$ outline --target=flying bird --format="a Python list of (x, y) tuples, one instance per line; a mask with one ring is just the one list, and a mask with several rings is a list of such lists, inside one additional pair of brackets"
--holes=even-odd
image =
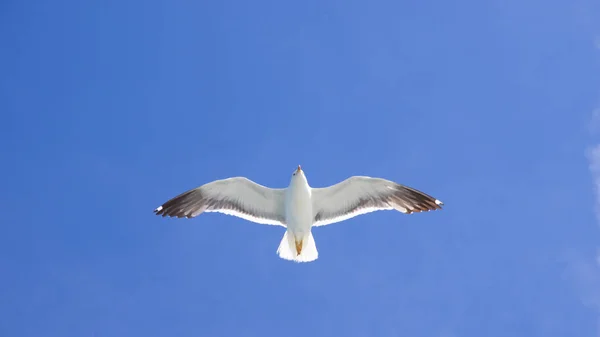
[(154, 210), (156, 215), (183, 218), (193, 218), (205, 212), (218, 212), (234, 216), (260, 224), (284, 226), (286, 230), (277, 250), (280, 258), (297, 262), (309, 262), (318, 259), (318, 253), (312, 233), (312, 227), (322, 226), (346, 220), (359, 215), (380, 210), (396, 210), (406, 214), (442, 209), (443, 202), (413, 188), (384, 179), (365, 176), (353, 176), (332, 186), (321, 188), (311, 188), (300, 165), (292, 174), (288, 188), (269, 188), (256, 183), (246, 177), (234, 177), (211, 182), (185, 192), (169, 200)]

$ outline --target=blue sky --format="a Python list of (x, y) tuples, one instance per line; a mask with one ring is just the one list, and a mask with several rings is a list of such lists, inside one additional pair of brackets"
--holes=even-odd
[[(0, 253), (0, 336), (33, 336), (404, 336), (469, 337), (598, 336), (600, 323), (600, 270), (595, 262), (599, 240), (595, 187), (600, 185), (600, 151), (593, 152), (598, 143), (600, 95), (600, 6), (592, 1), (302, 1), (116, 1), (96, 2), (67, 0), (21, 2), (8, 0), (0, 3), (0, 108), (3, 118), (0, 140), (3, 145)], [(190, 220), (155, 217), (151, 210), (174, 195), (212, 180), (241, 175), (270, 187), (285, 187), (297, 164), (302, 164), (312, 187), (328, 186), (355, 174), (384, 177), (422, 190), (446, 202), (444, 211), (406, 216), (396, 212), (377, 212), (313, 230), (320, 257), (310, 264), (294, 264), (275, 255), (284, 230), (213, 213)]]

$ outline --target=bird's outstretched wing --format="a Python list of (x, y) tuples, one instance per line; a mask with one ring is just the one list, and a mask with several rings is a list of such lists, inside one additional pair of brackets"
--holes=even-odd
[(354, 176), (334, 185), (324, 188), (312, 188), (314, 226), (321, 226), (342, 221), (363, 214), (380, 210), (389, 210), (394, 209), (406, 214), (441, 209), (442, 202), (420, 191), (385, 179), (362, 176)]
[(176, 217), (180, 218), (184, 217), (193, 218), (204, 212), (218, 212), (239, 217), (254, 223), (286, 226), (285, 222), (284, 189), (272, 189), (258, 184), (244, 177), (235, 177), (226, 179), (214, 181), (183, 193), (171, 199), (153, 211), (158, 215)]

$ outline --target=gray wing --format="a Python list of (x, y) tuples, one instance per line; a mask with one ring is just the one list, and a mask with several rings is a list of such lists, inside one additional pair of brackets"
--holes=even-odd
[(334, 185), (324, 188), (312, 188), (314, 226), (321, 226), (342, 221), (363, 214), (380, 210), (396, 210), (406, 214), (442, 209), (442, 202), (420, 191), (385, 179), (362, 176), (354, 176)]
[(182, 218), (193, 218), (205, 212), (218, 212), (238, 217), (255, 223), (286, 226), (285, 222), (284, 189), (272, 189), (258, 184), (244, 177), (235, 177), (226, 179), (214, 181), (183, 193), (169, 200), (153, 211), (158, 215)]

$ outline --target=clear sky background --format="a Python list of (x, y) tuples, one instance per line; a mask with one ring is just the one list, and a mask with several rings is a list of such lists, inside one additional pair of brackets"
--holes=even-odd
[[(593, 151), (600, 138), (600, 84), (600, 3), (591, 0), (333, 1), (139, 1), (4, 1), (0, 2), (0, 97), (2, 161), (0, 191), (0, 337), (233, 336), (402, 336), (469, 337), (598, 336), (600, 332), (600, 270), (595, 262), (600, 239), (593, 182), (600, 182), (600, 150)], [(320, 257), (314, 263), (298, 264), (280, 259), (275, 252), (285, 230), (213, 213), (189, 220), (156, 217), (152, 209), (177, 194), (210, 181), (240, 175), (270, 187), (286, 187), (296, 165), (302, 165), (312, 186), (323, 187), (357, 174), (384, 177), (422, 190), (446, 202), (443, 211), (410, 215), (381, 211), (313, 230)]]

